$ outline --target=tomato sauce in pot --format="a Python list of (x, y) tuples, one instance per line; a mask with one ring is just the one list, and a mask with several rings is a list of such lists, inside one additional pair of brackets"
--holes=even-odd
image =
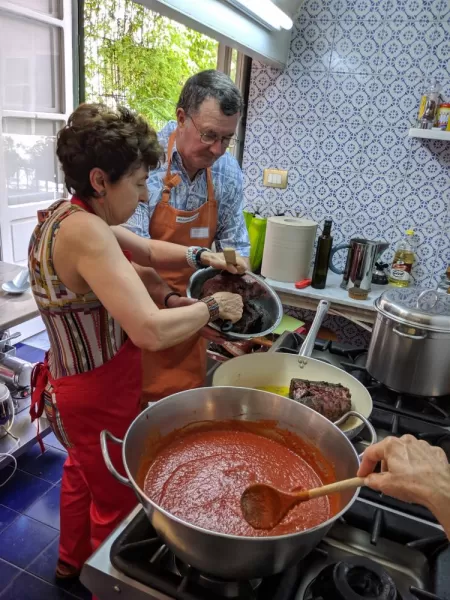
[(255, 530), (243, 518), (240, 506), (240, 497), (245, 488), (252, 483), (267, 483), (285, 490), (312, 488), (335, 481), (334, 470), (317, 449), (290, 432), (282, 430), (269, 423), (251, 423), (240, 421), (221, 422), (193, 424), (188, 427), (174, 432), (158, 443), (151, 456), (144, 460), (140, 471), (141, 485), (146, 495), (160, 507), (187, 522), (211, 531), (242, 536), (274, 536), (303, 531), (323, 523), (339, 510), (336, 496), (313, 499), (297, 506), (275, 527), (269, 531)]

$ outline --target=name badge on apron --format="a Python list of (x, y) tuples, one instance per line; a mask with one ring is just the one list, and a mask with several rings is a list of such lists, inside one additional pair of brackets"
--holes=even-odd
[(191, 239), (195, 239), (208, 238), (209, 236), (209, 227), (200, 227), (196, 228), (191, 228), (190, 235)]
[(195, 221), (199, 216), (199, 213), (196, 213), (196, 214), (188, 216), (184, 216), (178, 215), (176, 217), (176, 223), (187, 223)]

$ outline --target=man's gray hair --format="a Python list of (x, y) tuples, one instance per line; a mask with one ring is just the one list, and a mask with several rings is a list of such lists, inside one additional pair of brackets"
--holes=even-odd
[(220, 71), (214, 70), (206, 70), (196, 74), (188, 79), (181, 92), (177, 105), (177, 109), (182, 108), (186, 114), (196, 113), (205, 99), (213, 98), (217, 100), (223, 114), (227, 116), (231, 116), (243, 111), (243, 99), (239, 90), (230, 77)]

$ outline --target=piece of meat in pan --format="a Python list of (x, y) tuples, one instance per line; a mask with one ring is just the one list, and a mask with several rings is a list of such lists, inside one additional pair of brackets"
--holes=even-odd
[(289, 397), (302, 403), (324, 416), (333, 422), (337, 420), (346, 413), (351, 410), (351, 395), (349, 389), (340, 384), (312, 381), (295, 378), (291, 380), (290, 386)]

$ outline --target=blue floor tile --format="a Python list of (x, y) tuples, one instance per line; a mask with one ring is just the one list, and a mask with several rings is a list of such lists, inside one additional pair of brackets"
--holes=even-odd
[(50, 583), (55, 584), (55, 573), (59, 550), (59, 538), (57, 538), (38, 556), (34, 560), (31, 564), (27, 566), (26, 571), (33, 574)]
[(11, 522), (19, 516), (19, 513), (15, 512), (2, 505), (0, 505), (0, 532), (4, 530)]
[(23, 568), (32, 562), (58, 535), (58, 531), (23, 515), (18, 518), (0, 534), (0, 557), (12, 564)]
[(52, 584), (57, 586), (76, 597), (82, 600), (91, 600), (92, 596), (91, 592), (84, 587), (78, 579), (72, 580), (65, 580), (56, 582), (55, 577), (55, 570), (58, 557), (59, 539), (57, 539), (47, 548), (27, 567), (26, 571), (31, 573)]
[(73, 600), (74, 596), (68, 594), (61, 589), (50, 585), (28, 573), (24, 572), (17, 577), (0, 595), (1, 600)]
[[(18, 512), (22, 512), (25, 510), (41, 496), (53, 486), (48, 482), (21, 471), (17, 470), (12, 478), (2, 487), (0, 487), (0, 503), (7, 507)], [(11, 472), (11, 467), (6, 467), (0, 471), (0, 483), (2, 478), (6, 478)]]
[(65, 452), (67, 452), (63, 445), (59, 442), (54, 433), (52, 432), (44, 438), (44, 444), (46, 447), (49, 446)]
[(20, 470), (53, 483), (58, 482), (62, 476), (62, 467), (68, 455), (64, 452), (48, 447), (43, 454), (40, 449), (39, 444), (35, 444), (25, 453), (18, 458), (18, 467)]
[(27, 509), (24, 514), (44, 524), (59, 530), (60, 526), (60, 515), (59, 511), (60, 505), (60, 494), (61, 492), (59, 484), (49, 490)]
[(20, 573), (20, 569), (19, 569), (12, 565), (0, 559), (0, 592), (7, 587), (13, 578)]

